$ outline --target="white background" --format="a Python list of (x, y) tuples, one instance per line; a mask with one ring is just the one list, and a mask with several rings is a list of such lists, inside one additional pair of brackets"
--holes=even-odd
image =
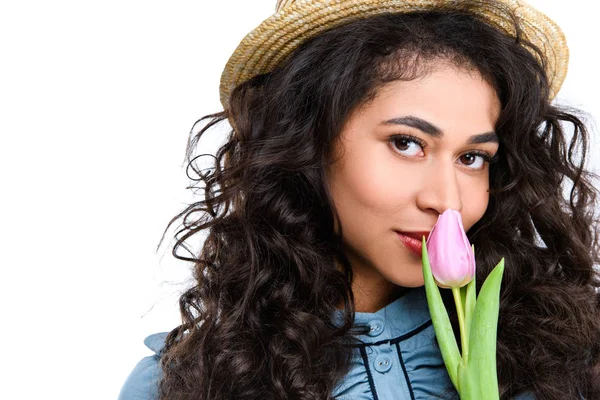
[[(219, 77), (226, 61), (244, 35), (274, 12), (275, 0), (179, 1), (3, 1), (0, 6), (0, 173), (2, 194), (0, 198), (0, 287), (1, 327), (0, 398), (115, 399), (125, 378), (140, 358), (151, 353), (141, 342), (146, 335), (169, 330), (179, 323), (177, 299), (189, 276), (188, 265), (171, 257), (169, 236), (157, 252), (156, 247), (169, 220), (190, 201), (184, 168), (184, 154), (190, 126), (201, 116), (221, 110), (218, 94)], [(600, 112), (596, 43), (600, 33), (597, 20), (588, 1), (537, 0), (532, 2), (563, 26), (571, 49), (570, 71), (557, 100), (585, 109), (598, 119)], [(224, 131), (216, 131), (202, 144), (213, 150), (220, 142)], [(597, 170), (600, 162), (590, 165)]]

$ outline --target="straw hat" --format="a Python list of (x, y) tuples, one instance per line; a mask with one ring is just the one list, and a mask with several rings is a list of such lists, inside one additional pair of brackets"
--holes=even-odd
[[(362, 18), (392, 12), (404, 12), (429, 10), (444, 5), (461, 4), (461, 0), (277, 0), (275, 14), (265, 20), (242, 40), (228, 61), (221, 77), (220, 90), (221, 103), (227, 110), (229, 95), (235, 86), (257, 75), (271, 71), (305, 40), (333, 27)], [(551, 19), (522, 0), (497, 0), (500, 5), (508, 6), (519, 17), (525, 38), (540, 48), (548, 61), (547, 72), (551, 85), (551, 99), (559, 91), (567, 72), (569, 53), (564, 34), (558, 25)], [(491, 9), (485, 2), (471, 1), (472, 7), (490, 23), (513, 37), (515, 33), (510, 21), (496, 9)]]

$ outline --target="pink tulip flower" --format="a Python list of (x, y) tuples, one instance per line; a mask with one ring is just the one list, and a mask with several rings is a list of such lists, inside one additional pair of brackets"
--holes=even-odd
[(463, 227), (461, 215), (457, 210), (447, 209), (439, 217), (437, 222), (431, 232), (426, 244), (432, 274), (438, 286), (442, 288), (459, 288), (467, 284), (473, 279), (475, 272), (475, 259), (473, 251)]

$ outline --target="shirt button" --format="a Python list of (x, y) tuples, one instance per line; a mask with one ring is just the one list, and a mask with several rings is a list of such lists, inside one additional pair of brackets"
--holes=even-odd
[(372, 337), (378, 336), (382, 334), (384, 329), (384, 325), (382, 320), (376, 319), (371, 321), (370, 321), (369, 325), (370, 329), (369, 330), (368, 335)]
[(385, 373), (385, 372), (389, 371), (392, 365), (392, 361), (390, 357), (387, 355), (379, 355), (375, 360), (374, 366), (375, 370), (381, 373)]

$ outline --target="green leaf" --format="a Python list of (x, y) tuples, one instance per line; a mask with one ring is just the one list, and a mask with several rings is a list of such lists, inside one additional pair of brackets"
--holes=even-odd
[(499, 398), (497, 377), (496, 360), (496, 350), (498, 315), (499, 315), (499, 298), (502, 279), (504, 268), (504, 258), (502, 258), (498, 264), (492, 271), (483, 284), (477, 299), (471, 325), (470, 343), (468, 367), (469, 371), (476, 370), (479, 376), (478, 380), (480, 388), (485, 391), (485, 399), (494, 400)]
[(451, 380), (456, 389), (460, 392), (457, 375), (458, 373), (458, 365), (460, 361), (460, 354), (448, 315), (439, 291), (439, 289), (434, 280), (431, 270), (427, 252), (425, 237), (422, 240), (422, 263), (428, 307), (430, 312), (437, 341), (441, 351), (442, 356)]
[[(465, 320), (466, 332), (467, 338), (471, 339), (470, 338), (472, 328), (471, 327), (474, 312), (476, 304), (476, 274), (474, 274), (472, 281), (466, 285), (465, 313)], [(467, 364), (469, 361), (469, 349), (463, 349), (463, 359)], [(472, 247), (474, 253), (474, 244)]]
[(463, 359), (458, 366), (458, 381), (460, 389), (460, 400), (481, 400), (482, 398), (480, 394), (481, 390), (479, 386), (479, 377), (475, 368), (470, 368)]

